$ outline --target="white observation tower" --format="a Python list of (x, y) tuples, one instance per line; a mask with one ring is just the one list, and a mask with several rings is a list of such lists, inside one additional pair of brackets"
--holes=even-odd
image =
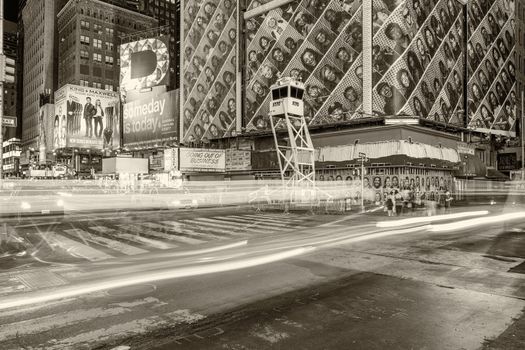
[[(310, 189), (315, 191), (315, 152), (306, 121), (304, 117), (304, 107), (303, 98), (305, 87), (304, 83), (288, 77), (284, 77), (279, 79), (275, 84), (271, 86), (272, 98), (270, 105), (270, 120), (279, 162), (282, 182), (286, 190), (292, 193), (292, 202), (297, 200), (296, 195), (298, 190)], [(288, 145), (279, 144), (278, 130), (283, 131), (282, 128), (286, 128), (288, 135)]]

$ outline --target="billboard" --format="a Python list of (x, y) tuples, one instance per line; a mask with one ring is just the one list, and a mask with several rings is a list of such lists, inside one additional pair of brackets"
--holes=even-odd
[[(270, 86), (281, 76), (292, 76), (305, 82), (307, 88), (304, 100), (305, 118), (310, 125), (340, 124), (361, 117), (363, 72), (362, 65), (363, 38), (362, 11), (362, 1), (316, 1), (305, 0), (291, 2), (246, 20), (245, 53), (246, 100), (243, 116), (247, 131), (255, 131), (270, 130), (269, 117)], [(261, 1), (252, 0), (249, 5), (247, 13), (260, 5)]]
[(185, 172), (225, 172), (226, 164), (226, 157), (225, 150), (207, 149), (180, 148), (180, 171)]
[(373, 109), (378, 115), (391, 116), (399, 115), (406, 116), (415, 116), (457, 126), (464, 126), (463, 85), (464, 73), (462, 43), (464, 39), (462, 8), (458, 1), (441, 0), (432, 2), (413, 0), (400, 1), (388, 0), (381, 4), (374, 2), (373, 14), (375, 31), (373, 41)]
[(124, 44), (120, 46), (120, 88), (126, 91), (139, 90), (160, 85), (169, 85), (169, 36), (163, 35), (158, 37), (140, 40)]
[(226, 149), (226, 155), (225, 162), (227, 171), (236, 171), (251, 170), (251, 151), (247, 150)]
[(229, 136), (235, 128), (237, 102), (236, 98), (237, 30), (237, 1), (227, 0), (206, 0), (201, 2), (186, 0), (182, 0), (183, 16), (181, 35), (183, 42), (184, 51), (181, 56), (181, 91), (182, 95), (181, 124), (181, 142), (200, 142), (203, 138), (214, 139)]
[(100, 150), (107, 149), (111, 150), (120, 147), (120, 130), (119, 126), (120, 114), (120, 99), (116, 92), (87, 87), (67, 84), (55, 92), (55, 116), (53, 122), (53, 149), (69, 147), (82, 148), (91, 148)]
[(516, 115), (516, 79), (514, 55), (515, 47), (515, 22), (514, 15), (516, 2), (507, 0), (496, 0), (494, 1), (485, 1), (469, 2), (468, 7), (470, 19), (468, 23), (468, 43), (467, 47), (469, 80), (468, 86), (469, 96), (469, 127), (494, 134), (505, 134), (509, 131), (515, 131)]
[(179, 90), (175, 90), (158, 94), (154, 92), (141, 94), (141, 98), (123, 105), (123, 145), (126, 147), (141, 147), (145, 148), (159, 146), (162, 144), (178, 142), (178, 136), (179, 94)]

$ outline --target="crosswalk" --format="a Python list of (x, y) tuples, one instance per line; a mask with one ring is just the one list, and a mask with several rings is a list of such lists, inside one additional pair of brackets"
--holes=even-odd
[(194, 246), (214, 241), (234, 239), (244, 239), (255, 236), (290, 231), (305, 228), (312, 219), (307, 216), (287, 216), (280, 214), (246, 214), (240, 215), (215, 216), (151, 221), (138, 221), (122, 223), (117, 220), (113, 222), (104, 221), (84, 222), (78, 227), (71, 226), (63, 229), (56, 225), (52, 231), (39, 232), (43, 243), (49, 246), (52, 251), (59, 250), (76, 258), (95, 262), (125, 256), (132, 256), (160, 250)]

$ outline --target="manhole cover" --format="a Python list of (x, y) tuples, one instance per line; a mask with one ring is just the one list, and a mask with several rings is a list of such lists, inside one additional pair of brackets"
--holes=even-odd
[(156, 286), (151, 284), (147, 284), (145, 285), (135, 285), (112, 289), (107, 291), (106, 293), (111, 296), (134, 296), (148, 294), (156, 290)]

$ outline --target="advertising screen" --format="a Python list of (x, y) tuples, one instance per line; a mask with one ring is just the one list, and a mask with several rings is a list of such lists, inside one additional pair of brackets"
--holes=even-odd
[(119, 126), (120, 112), (120, 102), (118, 93), (99, 89), (68, 84), (64, 86), (55, 93), (55, 116), (53, 122), (53, 149), (68, 147), (101, 149), (114, 149), (120, 147), (120, 130)]
[[(363, 39), (362, 12), (362, 1), (318, 1), (305, 0), (289, 2), (266, 13), (250, 17), (245, 21), (246, 33), (245, 39), (246, 53), (245, 61), (246, 95), (244, 122), (248, 131), (259, 131), (270, 130), (269, 117), (270, 86), (275, 83), (279, 76), (292, 76), (306, 83), (306, 93), (304, 99), (305, 118), (310, 125), (321, 125), (342, 123), (361, 117), (363, 71), (362, 66), (362, 45)], [(254, 0), (249, 2), (247, 13), (257, 8), (262, 2)]]
[(178, 141), (178, 136), (179, 94), (178, 89), (160, 94), (154, 93), (147, 93), (138, 100), (124, 104), (123, 111), (123, 143), (125, 147), (152, 147), (167, 143), (173, 143)]
[(140, 40), (124, 44), (120, 46), (120, 88), (126, 91), (139, 90), (156, 86), (169, 84), (169, 36), (163, 35), (158, 37)]
[(225, 172), (226, 163), (226, 157), (225, 150), (206, 149), (180, 148), (180, 171), (185, 172)]
[(183, 12), (183, 42), (181, 82), (182, 95), (181, 138), (183, 142), (198, 142), (204, 138), (213, 139), (227, 137), (235, 127), (236, 113), (236, 58), (237, 36), (236, 1), (230, 0), (205, 0), (201, 2), (185, 0), (182, 2)]

